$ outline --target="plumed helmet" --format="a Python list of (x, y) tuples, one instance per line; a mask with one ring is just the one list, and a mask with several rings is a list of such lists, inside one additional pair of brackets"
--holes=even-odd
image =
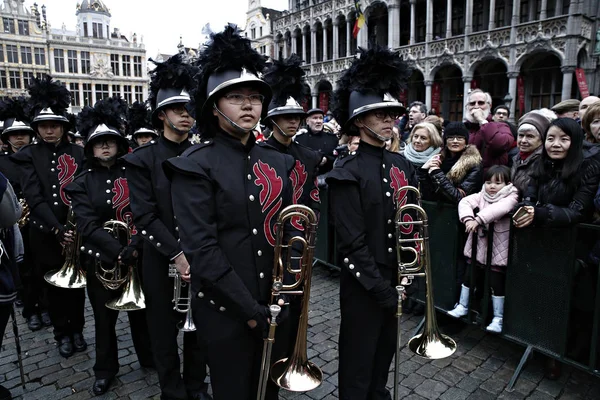
[[(266, 57), (260, 54), (252, 48), (250, 40), (241, 36), (239, 30), (236, 25), (228, 24), (222, 32), (211, 34), (209, 41), (199, 55), (198, 62), (201, 72), (199, 76), (199, 85), (195, 97), (197, 124), (205, 126), (212, 118), (212, 111), (215, 101), (226, 91), (238, 86), (253, 86), (264, 96), (264, 104), (269, 104), (272, 96), (271, 88), (260, 76), (266, 65)], [(264, 105), (262, 117), (266, 117), (267, 109)]]
[(337, 83), (337, 88), (334, 93), (333, 100), (333, 114), (345, 133), (351, 134), (354, 120), (359, 116), (371, 111), (379, 109), (396, 109), (399, 113), (403, 113), (407, 110), (402, 103), (397, 100), (400, 91), (405, 88), (411, 71), (399, 56), (399, 52), (393, 52), (381, 46), (376, 46), (367, 50), (359, 48), (355, 59), (352, 64), (342, 75)]
[(128, 134), (132, 136), (135, 139), (138, 134), (149, 134), (155, 137), (158, 137), (156, 130), (153, 129), (151, 118), (151, 113), (145, 104), (136, 101), (136, 102), (132, 104), (128, 111)]
[(65, 133), (69, 128), (69, 122), (67, 116), (67, 110), (70, 105), (71, 95), (69, 91), (60, 81), (56, 81), (49, 75), (45, 75), (40, 78), (36, 77), (32, 78), (32, 84), (27, 88), (30, 96), (29, 103), (30, 114), (32, 119), (31, 126), (37, 132), (37, 126), (40, 122), (53, 121), (62, 123), (65, 128)]
[(282, 60), (276, 60), (269, 64), (266, 69), (263, 78), (270, 86), (273, 92), (273, 97), (269, 105), (265, 122), (270, 122), (271, 118), (280, 115), (298, 115), (303, 118), (306, 114), (304, 110), (300, 104), (310, 95), (309, 89), (305, 82), (305, 72), (301, 66), (302, 61), (299, 56), (292, 54), (288, 59)]
[(84, 149), (85, 157), (93, 157), (93, 152), (92, 147), (97, 140), (116, 139), (120, 150), (124, 154), (129, 146), (128, 142), (121, 132), (122, 122), (122, 110), (123, 104), (112, 98), (105, 98), (95, 103), (94, 107), (86, 106), (78, 115), (78, 125), (79, 133), (86, 138), (86, 143)]
[(149, 101), (152, 111), (152, 122), (155, 128), (162, 128), (162, 123), (157, 116), (166, 106), (174, 104), (188, 104), (191, 99), (190, 92), (196, 87), (195, 76), (198, 72), (197, 67), (193, 66), (184, 58), (182, 54), (177, 54), (162, 62), (157, 62), (151, 59), (148, 60), (152, 62), (157, 66), (150, 73)]
[(30, 125), (29, 115), (27, 114), (28, 100), (24, 97), (18, 97), (16, 98), (10, 98), (0, 101), (0, 120), (4, 121), (4, 130), (2, 131), (1, 138), (3, 142), (7, 142), (9, 136), (19, 132), (27, 134), (33, 139), (34, 132)]

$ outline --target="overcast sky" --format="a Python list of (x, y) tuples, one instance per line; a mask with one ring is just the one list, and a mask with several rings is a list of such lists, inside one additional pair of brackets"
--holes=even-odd
[[(197, 48), (199, 44), (205, 40), (201, 30), (206, 23), (210, 23), (213, 30), (221, 30), (228, 21), (238, 24), (243, 30), (245, 25), (248, 0), (113, 0), (103, 0), (111, 13), (111, 32), (116, 28), (120, 29), (122, 34), (128, 37), (135, 32), (139, 40), (142, 35), (147, 52), (147, 57), (155, 57), (158, 52), (169, 54), (174, 54), (181, 35), (184, 43), (188, 47)], [(60, 29), (64, 23), (69, 31), (75, 31), (77, 18), (75, 14), (77, 2), (82, 0), (27, 0), (25, 4), (29, 8), (35, 1), (40, 6), (45, 4), (47, 8), (47, 16), (52, 28)], [(281, 10), (287, 7), (288, 0), (262, 0), (263, 6)]]

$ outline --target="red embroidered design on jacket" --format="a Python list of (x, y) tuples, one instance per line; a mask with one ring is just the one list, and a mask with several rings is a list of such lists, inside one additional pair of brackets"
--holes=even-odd
[(78, 164), (76, 163), (75, 158), (68, 154), (62, 154), (58, 159), (57, 168), (59, 172), (58, 174), (58, 178), (60, 186), (60, 195), (61, 199), (66, 206), (70, 206), (71, 202), (67, 195), (63, 191), (64, 187), (71, 183), (74, 179), (75, 174), (78, 168)]
[[(292, 200), (293, 204), (298, 204), (304, 190), (304, 185), (306, 182), (308, 175), (305, 166), (298, 160), (296, 160), (295, 166), (291, 174), (290, 178), (292, 182), (293, 192), (293, 196)], [(304, 228), (299, 217), (294, 217), (291, 221), (292, 226), (299, 230), (303, 232)]]
[(310, 198), (314, 201), (318, 203), (320, 203), (320, 192), (318, 186), (318, 179), (316, 176), (314, 182), (314, 187), (315, 187), (310, 193)]
[[(394, 202), (397, 208), (404, 206), (408, 201), (408, 191), (401, 189), (404, 187), (409, 186), (408, 180), (406, 178), (405, 172), (400, 170), (397, 166), (392, 166), (390, 170), (390, 186), (394, 191), (393, 196)], [(413, 231), (413, 225), (402, 225), (400, 228), (401, 233), (408, 235)], [(412, 222), (413, 218), (406, 212), (403, 216), (403, 222)]]
[(113, 209), (116, 209), (116, 219), (127, 224), (131, 230), (132, 236), (138, 233), (133, 221), (133, 215), (129, 207), (130, 203), (128, 183), (126, 178), (119, 178), (114, 181), (114, 185), (112, 191), (114, 195), (112, 199)]
[(275, 233), (271, 223), (272, 219), (278, 212), (282, 205), (282, 198), (280, 197), (283, 189), (283, 182), (274, 169), (267, 164), (259, 160), (253, 167), (253, 171), (257, 178), (254, 182), (257, 186), (261, 186), (261, 190), (259, 194), (259, 200), (262, 207), (262, 213), (268, 212), (264, 220), (264, 230), (267, 241), (271, 246), (275, 246)]

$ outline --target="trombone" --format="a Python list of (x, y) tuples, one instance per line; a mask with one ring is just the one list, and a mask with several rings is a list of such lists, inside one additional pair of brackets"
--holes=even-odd
[[(264, 400), (269, 374), (272, 381), (281, 388), (291, 391), (300, 392), (313, 390), (322, 383), (322, 372), (318, 366), (308, 361), (307, 346), (308, 309), (309, 305), (312, 268), (315, 245), (317, 224), (317, 217), (314, 211), (308, 207), (301, 205), (291, 205), (281, 211), (275, 224), (276, 242), (274, 249), (274, 261), (272, 291), (270, 311), (271, 315), (269, 334), (264, 344), (262, 357), (257, 400)], [(276, 319), (281, 308), (276, 304), (278, 298), (281, 294), (302, 296), (302, 303), (297, 336), (293, 352), (289, 358), (284, 358), (269, 366), (277, 326)], [(303, 235), (294, 236), (284, 243), (284, 230), (286, 222), (296, 218), (301, 220), (304, 227)], [(292, 256), (292, 248), (297, 242), (301, 247), (301, 256)], [(284, 284), (284, 276), (286, 272), (297, 278), (290, 284)], [(293, 267), (294, 262), (299, 262), (298, 268)], [(287, 251), (284, 260), (284, 249)]]
[[(174, 293), (172, 303), (174, 304), (173, 309), (178, 312), (186, 314), (185, 319), (178, 329), (183, 332), (191, 332), (196, 331), (196, 327), (193, 321), (191, 306), (191, 293), (190, 288), (187, 282), (183, 281), (174, 264), (170, 264), (168, 275), (170, 278), (174, 278)], [(181, 291), (187, 286), (188, 288), (188, 293), (186, 297), (183, 297)]]
[(66, 225), (66, 229), (74, 232), (73, 242), (64, 247), (65, 261), (62, 267), (57, 271), (49, 271), (44, 275), (44, 279), (50, 284), (57, 287), (71, 289), (77, 289), (86, 287), (86, 274), (80, 265), (80, 254), (79, 252), (82, 240), (81, 236), (77, 231), (75, 215), (71, 204), (68, 211), (68, 215)]
[[(417, 204), (406, 204), (398, 208), (395, 217), (396, 238), (397, 242), (398, 276), (398, 285), (396, 289), (398, 293), (398, 302), (396, 315), (397, 319), (397, 337), (394, 374), (394, 400), (398, 399), (400, 345), (401, 337), (402, 296), (404, 292), (403, 278), (407, 278), (408, 286), (414, 277), (424, 276), (426, 281), (426, 302), (425, 323), (423, 333), (413, 336), (408, 343), (408, 348), (419, 356), (429, 359), (439, 359), (448, 357), (456, 351), (457, 346), (455, 341), (448, 336), (441, 334), (438, 327), (435, 313), (429, 244), (428, 217), (421, 204), (421, 194), (418, 188), (407, 186), (400, 189), (415, 193), (417, 200)], [(403, 238), (402, 229), (412, 225), (417, 228), (418, 232), (417, 236), (412, 238)], [(414, 258), (408, 262), (403, 262), (401, 257), (403, 250), (413, 254)], [(403, 218), (409, 212), (414, 213), (416, 219), (408, 218), (405, 222)], [(412, 243), (416, 246), (403, 246), (404, 243)]]

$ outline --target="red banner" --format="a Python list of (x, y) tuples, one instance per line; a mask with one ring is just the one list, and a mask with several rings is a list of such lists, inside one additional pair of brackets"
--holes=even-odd
[(432, 86), (432, 90), (431, 109), (436, 111), (436, 115), (439, 111), (439, 109), (441, 97), (441, 86), (439, 83), (435, 82)]
[(525, 110), (525, 92), (524, 81), (522, 76), (517, 77), (517, 91), (519, 110), (520, 115), (524, 115), (523, 114)]
[(470, 84), (471, 90), (477, 89), (479, 85), (478, 86), (478, 81), (476, 79), (472, 79)]
[(398, 99), (403, 105), (407, 106), (408, 99), (407, 98), (408, 93), (406, 89), (402, 89), (399, 94), (399, 98)]
[(581, 68), (576, 68), (575, 73), (582, 100), (583, 99), (589, 96), (589, 91), (586, 79), (584, 70)]
[(319, 108), (324, 112), (322, 113), (326, 114), (328, 110), (329, 100), (329, 93), (327, 92), (320, 92), (319, 95)]

